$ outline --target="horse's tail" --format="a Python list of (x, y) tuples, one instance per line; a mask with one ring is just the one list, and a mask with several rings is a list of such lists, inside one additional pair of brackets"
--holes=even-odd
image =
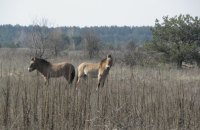
[(73, 81), (75, 77), (75, 68), (73, 67), (70, 78), (70, 83), (69, 81), (70, 85)]
[(78, 78), (78, 72), (79, 70), (77, 68), (76, 79), (76, 85), (78, 80), (79, 76)]

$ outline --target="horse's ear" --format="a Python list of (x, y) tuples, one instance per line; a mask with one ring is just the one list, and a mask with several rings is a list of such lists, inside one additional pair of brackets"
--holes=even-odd
[(34, 57), (30, 59), (32, 60), (30, 61), (35, 61), (37, 59)]
[(109, 54), (108, 53), (107, 58), (112, 58), (111, 54)]

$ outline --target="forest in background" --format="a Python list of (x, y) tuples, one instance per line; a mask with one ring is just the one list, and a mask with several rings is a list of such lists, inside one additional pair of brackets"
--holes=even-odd
[[(142, 44), (147, 41), (150, 41), (152, 38), (152, 34), (149, 26), (135, 27), (124, 26), (122, 27), (115, 26), (87, 27), (48, 27), (48, 29), (45, 25), (44, 27), (48, 33), (52, 32), (56, 30), (59, 30), (60, 36), (61, 41), (65, 44), (65, 49), (70, 46), (68, 46), (73, 40), (73, 44), (74, 42), (76, 46), (76, 49), (80, 49), (79, 45), (83, 40), (83, 34), (89, 30), (93, 32), (97, 35), (100, 40), (102, 44), (109, 45), (113, 45), (113, 47), (117, 47), (116, 46), (125, 44), (131, 41), (132, 41), (138, 44)], [(15, 48), (22, 47), (27, 47), (28, 42), (27, 37), (29, 37), (33, 31), (37, 26), (37, 25), (24, 26), (18, 25), (0, 25), (0, 46), (3, 47)]]

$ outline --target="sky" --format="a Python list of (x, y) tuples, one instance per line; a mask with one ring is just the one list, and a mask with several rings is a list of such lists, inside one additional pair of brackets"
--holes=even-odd
[(4, 24), (8, 24), (17, 25), (15, 24), (24, 25), (29, 25), (33, 24), (33, 21), (44, 19), (48, 21), (48, 26), (78, 26), (82, 27), (89, 26), (149, 26), (153, 26), (156, 19), (161, 20), (163, 16), (169, 15), (171, 17), (181, 14), (188, 14), (200, 17), (200, 0), (0, 0), (0, 25)]

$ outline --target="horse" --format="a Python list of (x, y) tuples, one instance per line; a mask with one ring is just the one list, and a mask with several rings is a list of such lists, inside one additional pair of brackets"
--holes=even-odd
[(82, 63), (78, 66), (77, 83), (78, 85), (79, 83), (81, 78), (83, 77), (85, 78), (89, 76), (87, 75), (93, 75), (91, 76), (95, 78), (98, 77), (98, 80), (97, 91), (101, 84), (102, 88), (104, 85), (105, 80), (107, 76), (109, 73), (110, 68), (112, 67), (113, 61), (112, 57), (109, 53), (106, 58), (100, 61), (100, 63), (85, 63), (87, 62)]
[(102, 88), (104, 86), (105, 80), (107, 76), (108, 75), (111, 68), (113, 64), (113, 59), (111, 55), (107, 55), (107, 58), (103, 59), (100, 63), (98, 73), (98, 85), (97, 90), (100, 86), (102, 82)]
[(68, 82), (70, 85), (73, 81), (75, 76), (75, 68), (72, 64), (67, 62), (59, 63), (51, 63), (44, 59), (34, 57), (34, 58), (31, 59), (30, 66), (28, 69), (29, 72), (31, 72), (35, 70), (39, 71), (43, 76), (45, 81), (45, 85), (49, 85), (49, 79), (52, 77), (59, 77), (63, 76)]

